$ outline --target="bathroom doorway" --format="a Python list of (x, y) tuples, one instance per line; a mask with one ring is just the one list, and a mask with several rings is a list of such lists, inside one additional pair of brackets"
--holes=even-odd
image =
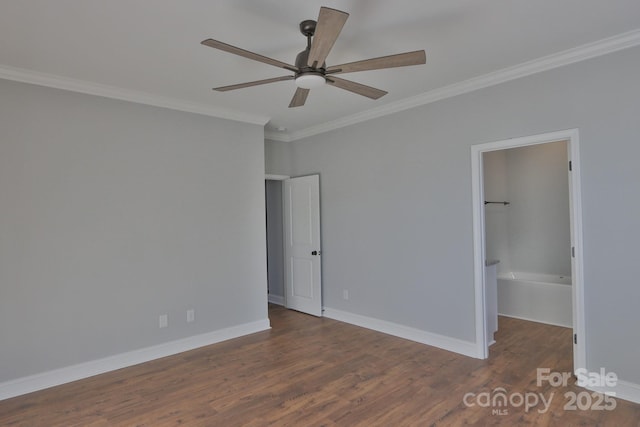
[[(584, 327), (584, 310), (582, 286), (582, 253), (578, 134), (576, 129), (476, 145), (472, 146), (473, 220), (474, 232), (474, 269), (476, 296), (476, 339), (479, 355), (484, 358), (488, 357), (488, 347), (493, 339), (492, 326), (493, 316), (497, 317), (497, 286), (486, 269), (497, 266), (487, 258), (501, 258), (501, 299), (513, 299), (510, 309), (512, 317), (536, 320), (536, 316), (542, 316), (539, 321), (573, 328), (573, 354), (574, 370), (585, 366)], [(508, 156), (515, 162), (512, 168), (525, 169), (529, 167), (531, 173), (536, 173), (531, 163), (521, 162), (525, 156), (534, 152), (536, 146), (544, 147), (546, 156), (559, 150), (565, 150), (566, 156), (561, 156), (568, 179), (568, 213), (569, 219), (568, 229), (562, 231), (562, 225), (553, 225), (551, 218), (564, 212), (562, 206), (553, 212), (534, 213), (535, 209), (527, 209), (527, 203), (555, 203), (554, 198), (564, 197), (562, 191), (551, 194), (544, 194), (538, 190), (525, 191), (526, 181), (519, 182), (512, 174), (509, 178), (505, 160)], [(533, 245), (520, 245), (516, 252), (510, 251), (507, 244), (500, 244), (506, 237), (509, 225), (503, 218), (511, 213), (511, 227), (517, 230), (511, 238), (512, 242), (529, 238)], [(525, 304), (518, 305), (518, 292), (531, 296), (534, 291), (539, 293), (539, 298), (550, 301), (549, 306), (544, 306), (536, 312), (530, 300)], [(536, 247), (548, 240), (561, 240), (565, 231), (568, 242), (554, 245), (558, 253), (556, 257), (549, 253), (535, 255)], [(512, 265), (524, 266), (519, 268), (527, 273), (537, 269), (543, 270), (545, 274), (533, 276), (512, 270)], [(538, 233), (526, 224), (537, 222), (550, 229), (543, 233)], [(572, 315), (567, 319), (568, 312), (562, 310), (562, 300), (572, 308)], [(499, 169), (504, 166), (504, 171), (494, 170), (494, 174), (486, 174), (485, 166)], [(506, 191), (504, 178), (510, 179), (511, 192)], [(555, 313), (550, 314), (552, 304), (560, 305)], [(492, 235), (493, 239), (487, 239), (487, 230), (497, 234)], [(544, 183), (549, 177), (540, 175), (538, 179)], [(502, 174), (497, 184), (490, 182)], [(558, 283), (545, 285), (545, 281)], [(508, 200), (508, 193), (515, 200)]]

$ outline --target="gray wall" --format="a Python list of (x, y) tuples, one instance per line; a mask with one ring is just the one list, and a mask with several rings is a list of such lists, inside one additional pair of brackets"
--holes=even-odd
[(290, 176), (292, 168), (292, 161), (291, 156), (290, 143), (279, 141), (269, 141), (268, 145), (265, 148), (265, 174), (287, 175)]
[(497, 201), (507, 200), (511, 204), (507, 206), (490, 204), (485, 206), (487, 258), (500, 259), (499, 271), (512, 271), (571, 276), (568, 166), (567, 143), (563, 141), (484, 153), (485, 199)]
[[(291, 144), (292, 176), (315, 172), (322, 176), (323, 270), (324, 303), (328, 307), (410, 326), (468, 341), (475, 340), (472, 232), (471, 169), (470, 147), (474, 144), (579, 127), (582, 173), (587, 367), (594, 370), (604, 367), (624, 380), (640, 384), (638, 325), (640, 321), (636, 242), (640, 241), (640, 199), (635, 183), (639, 182), (640, 88), (636, 71), (640, 68), (640, 48), (634, 48), (578, 63), (301, 140)], [(342, 289), (350, 289), (350, 300), (342, 300)]]
[(284, 297), (284, 271), (283, 218), (282, 181), (268, 180), (265, 183), (266, 211), (267, 239), (268, 279), (269, 295), (281, 297)]
[[(267, 318), (264, 201), (264, 143), (262, 127), (91, 96), (0, 80), (0, 343), (0, 382), (12, 379)], [(158, 315), (169, 314), (169, 328), (158, 329)], [(196, 322), (186, 324), (186, 309), (195, 308)]]

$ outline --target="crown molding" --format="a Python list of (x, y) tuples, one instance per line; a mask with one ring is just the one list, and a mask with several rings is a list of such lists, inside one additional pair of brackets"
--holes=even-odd
[(640, 29), (615, 36), (550, 55), (447, 86), (355, 114), (287, 134), (265, 131), (265, 138), (270, 140), (290, 142), (391, 114), (485, 88), (542, 72), (640, 45)]
[[(361, 112), (314, 126), (288, 133), (265, 131), (265, 139), (277, 141), (290, 142), (391, 114), (431, 103), (556, 68), (593, 58), (640, 45), (640, 29), (615, 36), (550, 55), (480, 76)], [(238, 111), (205, 105), (128, 89), (105, 85), (12, 67), (0, 64), (0, 78), (120, 100), (209, 116), (263, 126), (271, 119), (265, 116), (244, 113)]]
[(290, 134), (283, 133), (279, 132), (270, 131), (265, 129), (265, 139), (268, 140), (284, 142), (290, 142), (294, 141), (294, 140)]
[(265, 116), (255, 115), (208, 105), (188, 102), (181, 100), (128, 89), (105, 85), (44, 73), (4, 65), (0, 64), (0, 78), (4, 79), (87, 94), (164, 108), (252, 124), (264, 126), (268, 122), (269, 118)]

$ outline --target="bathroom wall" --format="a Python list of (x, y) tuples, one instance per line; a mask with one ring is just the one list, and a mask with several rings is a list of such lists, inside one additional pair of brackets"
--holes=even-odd
[(510, 201), (510, 205), (485, 205), (486, 246), (487, 258), (500, 259), (499, 272), (516, 271), (561, 275), (571, 275), (568, 169), (568, 159), (566, 141), (517, 148), (484, 154), (485, 200)]
[[(500, 261), (497, 268), (498, 274), (511, 271), (510, 265), (508, 231), (508, 215), (510, 206), (494, 204), (487, 204), (485, 208), (485, 254), (487, 259)], [(485, 200), (490, 201), (505, 201), (510, 200), (507, 185), (507, 149), (483, 153), (484, 186)]]

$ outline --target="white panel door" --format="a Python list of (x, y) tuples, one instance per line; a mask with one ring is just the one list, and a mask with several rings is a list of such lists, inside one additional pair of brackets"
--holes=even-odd
[(319, 175), (313, 175), (288, 179), (283, 182), (284, 223), (285, 281), (285, 307), (317, 316), (322, 316), (321, 285), (320, 211), (319, 196)]

